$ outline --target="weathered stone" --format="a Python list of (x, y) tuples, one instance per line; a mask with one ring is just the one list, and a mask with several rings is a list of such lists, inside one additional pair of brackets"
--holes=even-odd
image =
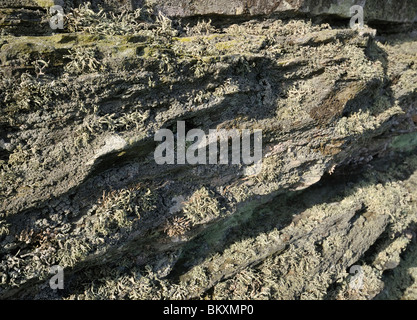
[[(106, 9), (116, 10), (122, 7), (133, 9), (142, 7), (145, 3), (149, 5), (154, 5), (170, 17), (187, 17), (199, 15), (250, 15), (252, 16), (278, 14), (282, 12), (293, 12), (302, 14), (317, 15), (334, 15), (343, 18), (350, 18), (352, 14), (349, 9), (356, 4), (364, 7), (365, 17), (366, 21), (393, 22), (417, 22), (417, 4), (412, 0), (382, 2), (377, 0), (354, 0), (271, 0), (231, 0), (227, 1), (211, 0), (172, 0), (168, 1), (156, 0), (150, 0), (146, 1), (142, 0), (113, 0), (109, 1), (97, 0), (92, 0), (91, 2), (94, 6), (100, 5)], [(64, 5), (64, 0), (0, 0), (0, 8), (20, 8), (49, 7), (55, 4)], [(83, 0), (71, 0), (65, 2), (68, 6), (77, 7), (83, 3), (88, 2)]]
[(38, 7), (46, 8), (54, 5), (55, 4), (59, 4), (57, 3), (63, 1), (61, 0), (9, 0), (0, 0), (0, 8), (40, 8)]
[[(414, 297), (417, 211), (417, 69), (416, 64), (417, 38), (414, 32), (377, 38), (374, 28), (354, 30), (336, 23), (316, 23), (293, 14), (294, 19), (278, 19), (280, 12), (333, 14), (336, 9), (306, 1), (268, 2), (233, 2), (220, 8), (214, 2), (163, 3), (164, 10), (188, 10), (173, 15), (199, 15), (184, 23), (159, 16), (154, 12), (130, 12), (121, 16), (80, 8), (67, 16), (67, 29), (55, 34), (50, 31), (35, 37), (22, 28), (6, 30), (0, 39), (0, 298), (188, 299), (193, 298), (238, 299), (361, 299)], [(169, 129), (178, 137), (182, 120), (188, 129), (202, 129), (207, 135), (210, 129), (262, 129), (262, 167), (258, 172), (246, 164), (157, 164), (154, 155), (158, 142), (154, 136), (159, 129)], [(49, 266), (58, 264), (65, 268), (66, 279), (72, 279), (63, 293), (55, 293), (48, 287)], [(25, 13), (35, 23), (46, 11), (44, 6), (28, 4), (23, 8), (7, 6), (0, 13)], [(200, 17), (215, 14), (248, 16), (270, 15), (261, 19), (228, 18), (230, 23), (214, 26)], [(356, 290), (346, 269), (362, 267), (364, 286)], [(12, 25), (10, 18), (2, 20), (3, 26)], [(117, 2), (107, 1), (108, 10)], [(394, 22), (393, 14), (383, 20)]]
[(352, 15), (349, 9), (354, 5), (360, 5), (364, 7), (364, 16), (366, 21), (407, 22), (413, 22), (417, 21), (417, 4), (412, 0), (389, 2), (385, 1), (371, 0), (366, 1), (360, 0), (353, 1), (351, 0), (293, 0), (289, 1), (281, 0), (232, 0), (228, 1), (208, 0), (179, 0), (163, 1), (153, 0), (149, 2), (155, 4), (168, 16), (173, 16), (184, 17), (198, 15), (265, 15), (278, 14), (282, 12), (292, 12), (313, 15), (334, 15), (344, 18), (350, 18)]

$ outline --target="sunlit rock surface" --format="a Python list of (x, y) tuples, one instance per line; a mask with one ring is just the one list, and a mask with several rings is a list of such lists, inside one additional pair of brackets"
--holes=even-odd
[[(69, 299), (181, 299), (198, 298), (229, 299), (416, 299), (417, 150), (417, 34), (412, 24), (417, 14), (414, 1), (395, 2), (392, 9), (367, 0), (364, 10), (369, 27), (350, 29), (350, 1), (289, 1), (152, 1), (93, 1), (92, 6), (80, 5), (81, 1), (4, 1), (0, 2), (0, 298)], [(187, 129), (250, 129), (262, 129), (262, 171), (248, 176), (247, 165), (156, 165), (154, 133), (165, 127), (176, 133), (178, 121), (185, 121)], [(65, 271), (65, 290), (52, 291), (49, 286), (51, 265), (61, 265)], [(55, 4), (65, 8), (65, 29), (51, 30), (48, 8)], [(359, 289), (353, 282), (349, 269), (360, 265), (363, 283)]]

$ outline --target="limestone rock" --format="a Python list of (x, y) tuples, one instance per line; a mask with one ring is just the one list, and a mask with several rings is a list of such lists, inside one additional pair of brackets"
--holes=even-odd
[[(336, 14), (344, 18), (344, 2), (301, 1), (230, 1), (226, 3), (205, 1), (155, 2), (167, 15), (190, 18), (185, 22), (165, 17), (150, 9), (111, 14), (107, 11), (117, 2), (107, 1), (106, 11), (94, 10), (101, 1), (67, 12), (66, 29), (58, 32), (24, 29), (20, 23), (28, 21), (27, 27), (46, 16), (46, 6), (38, 1), (19, 2), (24, 8), (3, 1), (1, 12), (16, 18), (2, 19), (3, 25), (14, 25), (0, 35), (0, 299), (28, 298), (163, 299), (346, 299), (409, 298), (415, 296), (417, 149), (417, 38), (415, 32), (378, 36), (375, 28), (350, 29), (347, 24), (312, 21), (310, 16)], [(178, 139), (182, 121), (188, 130), (199, 129), (209, 136), (211, 130), (262, 130), (262, 159), (260, 172), (246, 163), (210, 164), (177, 163), (161, 165), (154, 160), (158, 142), (154, 135), (161, 129), (169, 130)], [(413, 20), (413, 2), (401, 2), (394, 12), (374, 13), (374, 20), (405, 23)], [(63, 292), (52, 291), (48, 286), (50, 265), (62, 265), (70, 282)], [(347, 270), (361, 270), (362, 286), (358, 287)], [(229, 15), (227, 23), (213, 24), (208, 20), (215, 15)], [(122, 2), (133, 9), (144, 2)], [(364, 9), (376, 7), (376, 2), (367, 1)], [(281, 16), (280, 12), (310, 15)], [(69, 9), (78, 3), (65, 1)], [(181, 152), (179, 143), (171, 152)]]
[(149, 3), (154, 3), (165, 13), (170, 16), (178, 16), (183, 17), (199, 15), (250, 15), (252, 16), (278, 14), (282, 12), (293, 12), (302, 14), (317, 15), (334, 15), (344, 18), (351, 18), (350, 8), (355, 5), (360, 5), (364, 7), (365, 17), (367, 21), (406, 22), (413, 22), (417, 21), (417, 6), (415, 1), (411, 0), (392, 2), (373, 0), (364, 1), (360, 0), (353, 1), (349, 0), (287, 0), (275, 0), (271, 1), (263, 0), (236, 0), (226, 1), (210, 0), (206, 1), (200, 0), (179, 0), (163, 1), (153, 0)]

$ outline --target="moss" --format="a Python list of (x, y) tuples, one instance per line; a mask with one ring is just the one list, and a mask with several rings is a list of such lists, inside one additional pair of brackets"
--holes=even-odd
[(71, 60), (65, 65), (64, 70), (69, 73), (74, 74), (79, 74), (91, 72), (94, 72), (105, 69), (103, 65), (97, 58), (97, 49), (93, 47), (84, 47), (78, 46), (80, 47), (75, 47), (70, 49), (69, 55), (63, 57)]
[(9, 234), (10, 232), (9, 227), (10, 229), (10, 224), (9, 224), (2, 220), (0, 220), (0, 239), (1, 239), (5, 236)]
[[(99, 35), (95, 35), (80, 33), (78, 33), (76, 37), (76, 42), (80, 45), (96, 43), (98, 41), (102, 40), (106, 40), (107, 38), (103, 36)], [(119, 37), (115, 37), (111, 39), (119, 39)], [(65, 37), (62, 38), (65, 39)]]
[[(286, 22), (271, 20), (246, 22), (217, 31), (204, 22), (181, 38), (169, 18), (161, 17), (152, 23), (144, 22), (137, 12), (118, 15), (98, 13), (84, 7), (70, 15), (70, 33), (41, 37), (8, 37), (1, 43), (1, 53), (10, 69), (16, 61), (23, 67), (37, 69), (39, 78), (25, 74), (23, 78), (2, 81), (0, 94), (5, 107), (1, 116), (10, 150), (2, 152), (0, 189), (4, 207), (13, 214), (32, 216), (25, 223), (53, 227), (58, 238), (42, 244), (32, 238), (19, 254), (5, 235), (15, 229), (0, 220), (0, 235), (5, 243), (5, 257), (0, 263), (1, 272), (7, 272), (11, 280), (1, 280), (7, 290), (14, 286), (28, 287), (27, 279), (47, 270), (46, 266), (57, 262), (76, 267), (73, 279), (82, 278), (88, 262), (107, 272), (87, 279), (75, 292), (74, 297), (122, 299), (171, 298), (210, 297), (232, 299), (324, 298), (335, 281), (349, 281), (345, 269), (388, 223), (380, 240), (384, 248), (377, 247), (375, 265), (369, 265), (369, 287), (378, 287), (373, 281), (381, 277), (376, 268), (391, 261), (397, 262), (406, 245), (403, 234), (416, 218), (408, 203), (415, 187), (394, 182), (400, 179), (391, 172), (360, 183), (342, 181), (347, 194), (331, 197), (338, 184), (338, 172), (304, 193), (287, 188), (305, 188), (318, 181), (335, 160), (366, 147), (357, 137), (369, 137), (378, 134), (378, 139), (385, 139), (391, 117), (402, 112), (389, 96), (378, 96), (383, 84), (390, 86), (391, 73), (387, 76), (379, 61), (367, 56), (362, 46), (366, 39), (345, 30), (319, 31), (328, 28), (296, 19)], [(268, 152), (260, 176), (242, 179), (239, 170), (231, 170), (216, 176), (210, 168), (204, 178), (220, 186), (217, 190), (202, 187), (194, 177), (202, 172), (197, 168), (187, 177), (188, 167), (159, 170), (152, 166), (152, 131), (183, 115), (192, 118), (193, 125), (216, 125), (220, 128), (255, 127), (267, 128)], [(129, 145), (84, 166), (102, 147), (107, 133), (120, 135)], [(174, 194), (188, 194), (195, 190), (177, 216), (168, 216), (167, 198)], [(154, 179), (163, 194), (162, 199), (155, 199), (155, 190), (146, 188), (132, 189), (125, 185), (135, 179)], [(414, 137), (401, 136), (394, 139), (391, 148), (412, 151), (416, 146)], [(349, 102), (369, 94), (373, 95), (361, 109), (344, 110)], [(370, 210), (347, 221), (355, 207), (362, 204)], [(163, 227), (170, 238), (187, 234), (187, 243), (171, 241), (161, 233)], [(184, 260), (177, 264), (170, 250), (185, 250)], [(407, 70), (397, 84), (401, 86), (415, 75)], [(98, 188), (115, 188), (98, 201)], [(293, 196), (290, 200), (275, 197), (279, 191)], [(359, 227), (365, 227), (355, 239), (349, 238)], [(63, 61), (72, 74), (61, 74)], [(337, 258), (334, 270), (325, 264)], [(402, 62), (413, 71), (409, 57)], [(327, 125), (316, 129), (312, 120)], [(58, 197), (57, 203), (47, 200), (52, 194)], [(107, 163), (98, 169), (100, 159)], [(112, 265), (102, 268), (103, 260)], [(189, 231), (189, 219), (195, 224)], [(402, 94), (414, 88), (411, 84)]]
[(155, 58), (158, 52), (158, 49), (154, 47), (145, 47), (143, 51), (143, 58), (147, 59), (151, 58)]
[(174, 217), (174, 218), (167, 220), (164, 227), (164, 232), (170, 237), (177, 237), (182, 235), (186, 233), (190, 228), (189, 224), (191, 222), (183, 217)]
[(54, 0), (35, 0), (36, 3), (41, 7), (47, 8), (51, 7), (55, 5)]
[(195, 40), (195, 38), (193, 37), (174, 37), (173, 39), (174, 41), (185, 42), (191, 42)]
[(208, 222), (210, 220), (220, 217), (221, 213), (221, 209), (219, 203), (212, 192), (204, 187), (195, 192), (191, 197), (185, 204), (183, 210), (187, 219), (191, 221), (194, 224), (200, 224)]
[(62, 243), (62, 249), (58, 251), (57, 256), (57, 260), (59, 264), (63, 267), (73, 267), (77, 263), (83, 260), (87, 255), (90, 250), (90, 246), (83, 240), (75, 238), (70, 238)]
[(342, 117), (336, 124), (335, 128), (337, 133), (344, 136), (349, 135), (363, 134), (367, 131), (375, 130), (381, 127), (382, 124), (390, 118), (395, 115), (404, 114), (403, 110), (399, 107), (395, 105), (376, 116), (372, 115), (370, 110), (364, 111), (360, 110), (354, 113), (348, 117)]
[(391, 147), (397, 150), (400, 150), (404, 152), (409, 152), (415, 150), (417, 147), (417, 133), (408, 133), (410, 134), (401, 135), (394, 138), (391, 143)]
[(142, 30), (143, 25), (137, 23), (137, 20), (141, 17), (142, 13), (141, 9), (136, 10), (133, 12), (129, 12), (125, 10), (120, 14), (107, 13), (103, 10), (97, 12), (91, 9), (91, 3), (86, 3), (75, 10), (74, 8), (71, 13), (67, 15), (67, 30), (71, 32), (82, 32), (92, 34), (101, 34), (116, 35), (133, 34), (141, 30)]
[(234, 51), (237, 45), (241, 45), (239, 44), (241, 43), (236, 40), (232, 40), (230, 41), (220, 42), (216, 43), (216, 49), (221, 52)]
[(154, 209), (155, 198), (149, 189), (147, 190), (143, 190), (139, 187), (135, 187), (131, 188), (114, 191), (108, 194), (104, 193), (93, 219), (92, 232), (104, 235), (106, 235), (124, 228), (128, 228), (132, 227), (133, 223), (141, 218), (141, 214), (148, 212)]

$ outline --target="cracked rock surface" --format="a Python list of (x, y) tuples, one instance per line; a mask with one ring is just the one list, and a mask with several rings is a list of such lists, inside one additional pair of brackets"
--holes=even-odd
[[(228, 1), (226, 6), (220, 1), (93, 1), (91, 5), (81, 1), (0, 0), (0, 299), (417, 299), (417, 70), (417, 9), (414, 1), (396, 2), (393, 8), (377, 7), (377, 1), (367, 1), (364, 8), (369, 24), (362, 29), (349, 29), (349, 1)], [(262, 171), (248, 176), (247, 165), (158, 165), (154, 158), (156, 131), (163, 128), (176, 132), (179, 121), (185, 121), (187, 130), (198, 128), (208, 134), (210, 129), (262, 129)], [(55, 31), (50, 28), (48, 7), (57, 3), (65, 8), (65, 29)], [(65, 290), (52, 291), (49, 286), (50, 266), (61, 265), (65, 272)], [(359, 266), (362, 283), (358, 288), (350, 271)]]

